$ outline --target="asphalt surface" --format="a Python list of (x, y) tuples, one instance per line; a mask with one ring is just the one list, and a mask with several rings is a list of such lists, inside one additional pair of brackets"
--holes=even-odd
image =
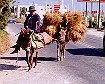
[[(66, 58), (61, 62), (57, 62), (56, 59), (56, 43), (53, 43), (47, 46), (45, 47), (47, 48), (40, 49), (39, 52), (38, 65), (29, 72), (27, 72), (28, 70), (27, 64), (25, 60), (25, 53), (22, 49), (19, 53), (19, 60), (16, 64), (16, 58), (17, 54), (11, 55), (8, 53), (12, 52), (13, 49), (11, 49), (6, 53), (2, 55), (1, 54), (0, 65), (0, 84), (105, 84), (105, 60), (104, 53), (102, 49), (102, 35), (99, 37), (91, 34), (87, 32), (87, 34), (84, 40), (76, 44), (69, 42), (66, 46), (66, 52), (65, 50)], [(9, 32), (11, 40), (11, 44), (14, 45), (16, 41), (17, 37), (17, 36), (14, 35), (17, 34), (23, 26), (22, 24), (18, 23), (15, 24), (11, 23), (7, 26), (7, 31)], [(95, 32), (98, 33), (98, 32), (99, 31)], [(90, 28), (89, 30), (91, 31)]]

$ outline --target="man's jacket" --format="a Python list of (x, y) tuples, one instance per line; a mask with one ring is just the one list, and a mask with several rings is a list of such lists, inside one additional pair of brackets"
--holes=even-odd
[(24, 27), (29, 26), (27, 27), (33, 30), (35, 31), (33, 32), (39, 33), (40, 31), (40, 16), (37, 14), (33, 15), (28, 15), (24, 23)]

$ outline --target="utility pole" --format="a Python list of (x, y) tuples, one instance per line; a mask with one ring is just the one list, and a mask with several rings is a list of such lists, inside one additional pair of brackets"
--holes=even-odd
[(87, 5), (87, 1), (86, 3), (86, 18), (87, 16), (88, 10), (87, 7), (88, 9)]
[(64, 1), (62, 0), (62, 7), (64, 5)]
[(62, 0), (61, 10), (61, 14), (63, 11), (62, 9), (64, 8), (64, 1)]
[(94, 21), (94, 16), (93, 5), (93, 0), (91, 3), (91, 20)]
[(91, 2), (91, 17), (93, 17), (93, 12), (92, 14), (93, 6), (93, 2)]
[(74, 4), (73, 0), (72, 1), (72, 10), (74, 10), (73, 4), (74, 6), (73, 2)]
[(82, 5), (81, 3), (81, 5), (81, 13), (83, 8)]
[(46, 1), (46, 13), (47, 11), (47, 0)]
[(86, 13), (85, 17), (86, 23), (87, 25), (87, 21), (88, 11), (87, 7), (88, 9), (87, 5), (87, 1), (86, 4)]
[(98, 28), (100, 28), (100, 0), (99, 1), (99, 8), (98, 19)]

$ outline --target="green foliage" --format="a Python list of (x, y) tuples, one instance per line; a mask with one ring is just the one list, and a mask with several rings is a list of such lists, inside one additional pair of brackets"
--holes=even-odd
[[(11, 12), (10, 10), (9, 3), (13, 0), (0, 0), (0, 29), (4, 29), (7, 24), (8, 18), (9, 17)], [(2, 10), (1, 11), (1, 9), (2, 9)]]
[(22, 7), (20, 10), (22, 15), (25, 15), (27, 10), (26, 11), (26, 7)]
[(5, 16), (9, 17), (11, 12), (9, 5), (8, 5), (2, 9), (2, 15), (7, 15)]
[(12, 0), (0, 0), (0, 8), (3, 7), (4, 7), (9, 4)]
[(7, 24), (8, 18), (6, 14), (0, 16), (1, 17), (0, 24), (0, 29), (4, 29)]

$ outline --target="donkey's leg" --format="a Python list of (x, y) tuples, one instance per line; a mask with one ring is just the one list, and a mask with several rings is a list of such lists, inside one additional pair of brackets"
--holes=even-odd
[(31, 54), (30, 59), (30, 63), (32, 68), (33, 63), (33, 60), (34, 48), (32, 48), (30, 54)]
[(29, 56), (30, 52), (28, 51), (26, 51), (26, 60), (30, 71), (31, 67), (29, 59), (30, 57)]
[(65, 58), (65, 44), (63, 47), (63, 58)]
[(35, 67), (37, 65), (38, 57), (38, 46), (36, 49), (36, 56), (35, 63)]
[(61, 56), (60, 57), (60, 61), (63, 61), (63, 46), (64, 45), (60, 44), (60, 50)]
[(65, 47), (63, 50), (63, 58), (65, 58)]
[(59, 53), (60, 55), (59, 43), (57, 41), (57, 61), (60, 61), (60, 58)]

